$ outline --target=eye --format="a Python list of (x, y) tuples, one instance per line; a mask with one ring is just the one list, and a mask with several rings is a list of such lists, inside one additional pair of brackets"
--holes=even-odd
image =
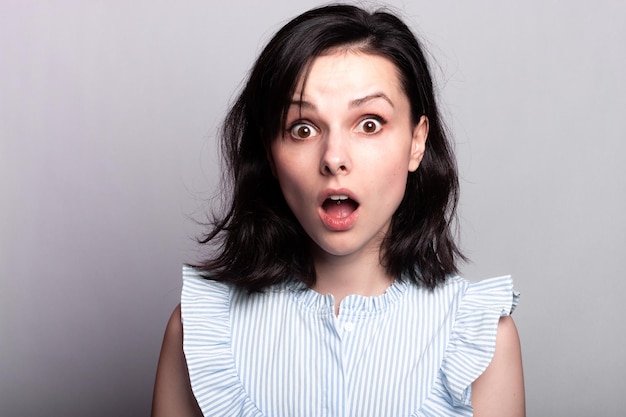
[(292, 137), (296, 139), (302, 140), (311, 138), (317, 135), (317, 129), (310, 124), (306, 123), (296, 123), (289, 129)]
[(361, 121), (357, 126), (357, 130), (363, 133), (370, 135), (378, 133), (383, 127), (384, 121), (374, 117), (370, 117)]

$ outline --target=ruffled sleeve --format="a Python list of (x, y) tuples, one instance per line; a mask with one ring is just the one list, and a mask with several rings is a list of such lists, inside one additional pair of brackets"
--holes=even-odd
[(251, 401), (242, 386), (237, 373), (231, 348), (230, 315), (230, 287), (225, 284), (201, 278), (194, 269), (183, 267), (183, 286), (181, 300), (181, 307), (183, 330), (183, 346), (193, 392), (204, 415), (209, 416), (226, 415), (231, 416), (262, 417), (262, 414)]
[(512, 280), (510, 275), (469, 284), (459, 304), (454, 323), (437, 379), (431, 393), (415, 417), (464, 416), (473, 416), (471, 404), (471, 385), (486, 369), (493, 358), (498, 324), (500, 317), (510, 315), (518, 304), (519, 294), (513, 290)]

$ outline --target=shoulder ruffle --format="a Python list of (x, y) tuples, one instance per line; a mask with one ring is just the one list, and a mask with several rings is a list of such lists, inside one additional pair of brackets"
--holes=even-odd
[[(486, 369), (493, 358), (498, 324), (500, 317), (510, 315), (518, 304), (519, 294), (513, 290), (512, 280), (509, 275), (469, 284), (459, 304), (455, 320), (438, 377), (431, 393), (415, 417), (462, 416), (473, 416), (471, 404), (471, 385)], [(451, 405), (456, 413), (451, 415)]]
[(204, 416), (228, 415), (229, 416), (262, 417), (263, 415), (249, 398), (238, 377), (231, 348), (230, 309), (231, 289), (228, 285), (203, 278), (193, 268), (183, 267), (183, 286), (181, 298), (181, 310), (183, 329), (183, 348), (187, 363), (192, 389)]

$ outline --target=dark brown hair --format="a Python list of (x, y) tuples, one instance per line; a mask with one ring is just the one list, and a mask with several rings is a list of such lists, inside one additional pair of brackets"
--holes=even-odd
[(357, 7), (345, 5), (332, 5), (311, 10), (293, 19), (277, 32), (262, 52), (253, 67), (246, 85), (225, 119), (221, 133), (222, 149), (227, 176), (225, 192), (231, 196), (224, 214), (213, 218), (208, 232), (200, 241), (213, 247), (213, 256), (194, 266), (212, 279), (230, 283), (250, 291), (258, 291), (289, 280), (299, 280), (310, 286), (315, 283), (315, 272), (310, 252), (310, 240), (286, 204), (278, 183), (272, 174), (268, 158), (271, 143), (282, 131), (288, 108), (299, 80), (306, 75), (314, 58), (336, 48), (350, 47), (362, 52), (386, 57), (398, 68), (402, 85), (411, 105), (411, 116), (416, 123), (423, 114), (429, 119), (429, 133), (424, 156), (418, 171), (409, 173), (405, 195), (393, 217), (391, 227), (381, 247), (381, 261), (390, 275), (432, 288), (457, 271), (457, 261), (464, 258), (454, 240), (452, 228), (458, 197), (458, 181), (456, 163), (437, 108), (430, 71), (421, 46), (411, 31), (399, 18), (385, 11), (369, 12)]

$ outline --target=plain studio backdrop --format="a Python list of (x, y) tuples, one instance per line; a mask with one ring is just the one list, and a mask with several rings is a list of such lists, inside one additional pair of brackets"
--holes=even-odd
[[(0, 416), (136, 416), (149, 414), (155, 370), (165, 324), (180, 295), (182, 262), (199, 259), (192, 238), (203, 231), (191, 218), (202, 219), (219, 176), (215, 138), (219, 123), (261, 47), (286, 20), (319, 3), (307, 0), (233, 1), (54, 1), (0, 0)], [(580, 1), (406, 1), (389, 1), (423, 39), (435, 63), (433, 67), (444, 114), (457, 146), (462, 190), (460, 217), (462, 244), (473, 262), (462, 269), (471, 281), (511, 273), (523, 298), (514, 316), (522, 338), (529, 416), (622, 416), (626, 407), (626, 343), (623, 299), (626, 288), (623, 265), (626, 245), (626, 3), (616, 0)]]

